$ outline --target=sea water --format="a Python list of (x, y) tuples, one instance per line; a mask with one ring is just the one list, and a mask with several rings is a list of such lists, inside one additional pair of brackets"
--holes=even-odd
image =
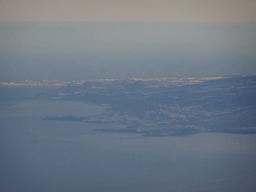
[(1, 191), (26, 192), (34, 191), (61, 192), (65, 191), (80, 192), (156, 192), (160, 191), (167, 192), (181, 192), (185, 191), (198, 192), (228, 192), (238, 192), (243, 191), (254, 192), (256, 188), (256, 135), (213, 133), (204, 133), (187, 136), (148, 137), (135, 133), (114, 133), (93, 131), (97, 129), (116, 127), (121, 125), (102, 124), (65, 121), (46, 121), (42, 119), (48, 116), (81, 116), (96, 115), (106, 110), (107, 106), (92, 105), (76, 102), (37, 100), (23, 100), (21, 101), (9, 101), (1, 105), (0, 112), (0, 122), (1, 138), (0, 142), (1, 156), (0, 185)]

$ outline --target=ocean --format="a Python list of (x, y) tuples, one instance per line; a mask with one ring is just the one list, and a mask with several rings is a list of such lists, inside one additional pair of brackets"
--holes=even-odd
[(116, 132), (104, 132), (94, 131), (95, 129), (110, 128), (116, 128), (121, 125), (113, 124), (103, 124), (68, 121), (46, 121), (42, 119), (48, 116), (77, 116), (96, 115), (106, 110), (106, 106), (94, 105), (71, 101), (24, 100), (2, 102), (0, 109), (0, 120), (1, 134), (0, 146), (1, 152), (0, 185), (1, 191), (8, 192), (36, 191), (49, 192), (67, 191), (80, 192), (159, 192), (181, 192), (185, 191), (198, 192), (229, 192), (238, 192), (243, 191), (254, 192), (256, 188), (256, 135), (252, 134), (202, 133), (185, 136), (169, 136), (165, 137), (147, 136), (138, 133)]

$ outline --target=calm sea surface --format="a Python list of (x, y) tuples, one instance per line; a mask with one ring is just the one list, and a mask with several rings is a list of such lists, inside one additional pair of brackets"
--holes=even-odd
[(121, 125), (109, 125), (79, 122), (59, 121), (45, 121), (41, 119), (50, 116), (78, 116), (95, 115), (100, 113), (107, 108), (104, 106), (88, 105), (76, 102), (50, 101), (42, 101), (29, 100), (14, 102), (10, 101), (0, 106), (0, 149), (1, 153), (0, 182), (0, 191), (7, 192), (32, 192), (36, 191), (49, 192), (61, 192), (65, 191), (80, 192), (150, 192), (182, 192), (186, 191), (197, 192), (239, 192), (243, 191), (252, 192), (256, 191), (256, 135), (247, 135), (215, 133), (209, 133), (180, 137), (146, 137), (140, 134), (128, 133), (110, 133), (93, 131), (94, 129), (109, 128), (115, 128)]

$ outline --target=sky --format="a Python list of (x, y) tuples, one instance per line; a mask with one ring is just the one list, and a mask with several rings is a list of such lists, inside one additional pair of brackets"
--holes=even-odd
[(53, 0), (22, 0), (0, 0), (0, 21), (74, 21), (97, 22), (111, 22), (122, 21), (139, 22), (143, 21), (156, 22), (225, 22), (232, 22), (256, 22), (256, 15), (255, 11), (256, 7), (256, 2), (253, 0), (157, 0), (131, 0), (127, 1), (121, 0)]
[(51, 79), (70, 80), (110, 78), (129, 78), (136, 77), (145, 78), (152, 77), (234, 75), (256, 75), (256, 2), (252, 0), (214, 0), (193, 0), (167, 1), (163, 0), (157, 1), (148, 0), (126, 1), (118, 0), (90, 1), (47, 0), (43, 1), (31, 0), (20, 1), (16, 0), (4, 1), (0, 0), (0, 60), (1, 66), (0, 81), (22, 80), (29, 79), (36, 80)]

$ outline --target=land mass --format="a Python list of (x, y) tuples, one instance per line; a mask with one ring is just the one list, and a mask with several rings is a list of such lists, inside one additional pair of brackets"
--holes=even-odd
[(100, 114), (83, 117), (75, 117), (71, 116), (61, 117), (47, 117), (43, 120), (54, 120), (77, 121), (88, 123), (93, 123), (116, 124), (125, 125), (125, 128), (115, 129), (97, 129), (94, 131), (113, 132), (125, 132), (140, 133), (149, 136), (160, 136), (187, 135), (204, 132), (216, 132), (246, 134), (256, 134), (256, 76), (237, 76), (235, 77), (204, 77), (182, 78), (141, 79), (115, 80), (109, 79), (94, 81), (89, 81), (79, 84), (70, 84), (37, 96), (38, 99), (42, 99), (72, 101), (84, 102), (89, 104), (102, 105), (107, 106), (107, 110)]

